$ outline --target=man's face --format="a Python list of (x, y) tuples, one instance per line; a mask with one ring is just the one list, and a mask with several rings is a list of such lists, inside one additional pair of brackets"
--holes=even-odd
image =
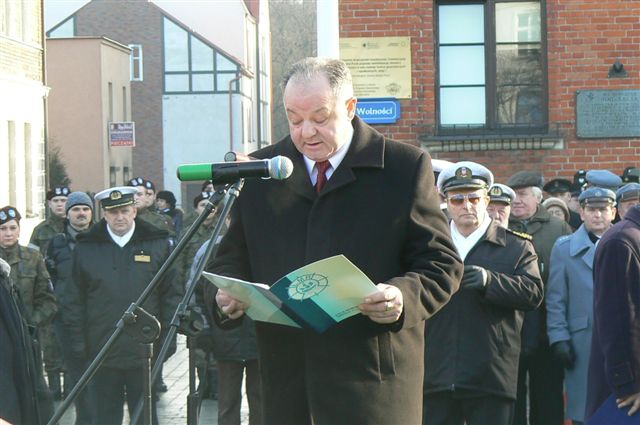
[(527, 187), (525, 188), (520, 188), (515, 190), (516, 194), (516, 197), (512, 203), (511, 214), (518, 219), (527, 219), (533, 216), (536, 212), (539, 202), (538, 198), (535, 195), (531, 187)]
[(566, 219), (565, 214), (562, 208), (558, 206), (552, 205), (554, 206), (549, 206), (546, 208), (550, 215), (554, 216), (558, 218), (563, 221), (567, 220)]
[(502, 202), (490, 202), (487, 208), (487, 212), (491, 218), (499, 222), (500, 226), (507, 228), (508, 226), (508, 222), (511, 211), (511, 206)]
[(571, 192), (557, 192), (551, 195), (562, 200), (566, 203), (568, 204), (570, 202), (571, 198)]
[(351, 121), (355, 113), (356, 101), (355, 97), (336, 99), (325, 76), (308, 83), (290, 81), (287, 85), (284, 92), (284, 102), (290, 129), (290, 134), (294, 144), (299, 151), (313, 161), (320, 161), (328, 159), (348, 141), (352, 126)]
[(622, 201), (619, 202), (618, 207), (618, 212), (620, 216), (620, 218), (624, 218), (628, 211), (636, 205), (640, 204), (640, 198), (632, 198), (634, 199), (629, 199)]
[(92, 211), (90, 207), (86, 205), (76, 205), (68, 210), (67, 215), (69, 222), (75, 229), (80, 230), (84, 230), (88, 228), (91, 222), (92, 218)]
[(567, 203), (568, 206), (571, 211), (578, 212), (579, 214), (581, 207), (580, 209), (579, 199), (579, 195), (571, 195), (570, 199)]
[(19, 223), (15, 220), (11, 220), (1, 225), (0, 226), (0, 247), (4, 248), (8, 248), (14, 246), (18, 241), (20, 234), (20, 228)]
[(145, 204), (147, 208), (154, 206), (156, 197), (155, 195), (155, 191), (151, 189), (145, 188)]
[(130, 231), (133, 226), (134, 220), (137, 214), (137, 209), (132, 205), (127, 205), (125, 206), (104, 210), (104, 217), (108, 225), (112, 232), (119, 236), (121, 236)]
[(468, 235), (482, 225), (489, 200), (486, 190), (459, 189), (446, 192), (447, 205), (447, 209), (451, 218), (454, 222), (456, 226), (463, 234)]
[(134, 193), (134, 203), (135, 207), (139, 210), (145, 209), (146, 207), (146, 188), (143, 186), (136, 186), (135, 189), (136, 189), (136, 193)]
[(66, 214), (65, 208), (67, 197), (65, 196), (56, 196), (48, 201), (48, 206), (54, 215), (64, 218)]
[[(198, 215), (202, 214), (206, 206), (209, 201), (208, 199), (202, 199), (198, 204), (195, 210)], [(215, 218), (215, 210), (213, 210), (207, 217), (204, 222), (205, 225), (210, 225), (213, 221)]]
[(586, 205), (581, 208), (580, 216), (584, 223), (586, 229), (596, 235), (602, 235), (611, 225), (611, 223), (615, 216), (616, 212), (616, 208), (610, 205), (596, 204), (591, 206)]

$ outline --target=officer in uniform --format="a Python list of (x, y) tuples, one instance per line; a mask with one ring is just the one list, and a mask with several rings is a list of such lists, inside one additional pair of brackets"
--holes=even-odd
[(65, 206), (70, 190), (67, 186), (53, 188), (48, 191), (46, 196), (49, 212), (48, 218), (36, 226), (33, 231), (29, 243), (37, 247), (40, 251), (42, 255), (45, 255), (48, 243), (57, 233), (61, 233), (64, 229), (64, 223), (66, 216)]
[(547, 331), (552, 350), (557, 360), (565, 369), (565, 389), (567, 396), (565, 417), (576, 425), (584, 423), (584, 415), (586, 404), (587, 379), (591, 346), (593, 318), (593, 264), (597, 241), (610, 228), (616, 212), (614, 191), (593, 187), (586, 190), (580, 195), (581, 213), (584, 222), (573, 234), (559, 238), (554, 245), (551, 255), (551, 269), (546, 289)]
[(616, 191), (616, 197), (618, 208), (618, 213), (621, 220), (631, 208), (636, 205), (640, 203), (640, 184), (632, 182), (633, 183), (628, 183), (623, 186)]
[(155, 186), (152, 182), (141, 177), (137, 177), (129, 180), (129, 186), (136, 188), (135, 199), (135, 206), (137, 210), (137, 218), (146, 221), (160, 229), (168, 231), (171, 236), (175, 236), (175, 230), (173, 226), (173, 222), (169, 216), (157, 212), (155, 208)]
[[(558, 178), (550, 181), (543, 186), (543, 190), (551, 196), (562, 200), (566, 203), (567, 207), (571, 201), (572, 193), (571, 189), (572, 183), (566, 179)], [(573, 229), (577, 229), (582, 223), (579, 212), (573, 210), (569, 207), (569, 218), (568, 222)]]
[(508, 228), (508, 223), (511, 211), (511, 205), (515, 197), (515, 192), (508, 186), (498, 183), (494, 183), (489, 190), (489, 204), (487, 208), (487, 212), (491, 218), (499, 222), (502, 227)]
[[(142, 220), (137, 219), (134, 204), (135, 187), (116, 187), (100, 191), (94, 198), (103, 207), (104, 217), (87, 232), (78, 235), (77, 244), (73, 252), (73, 265), (72, 278), (66, 288), (66, 300), (63, 306), (63, 317), (75, 358), (94, 358), (114, 329), (115, 325), (132, 302), (138, 298), (165, 262), (171, 249), (168, 233)], [(130, 413), (142, 397), (142, 351), (140, 346), (129, 334), (123, 333), (112, 347), (94, 376), (90, 389), (95, 421), (106, 424), (121, 424), (123, 417), (123, 405), (126, 398)], [(170, 268), (142, 306), (147, 311), (159, 320), (165, 330), (181, 297), (173, 284), (176, 279), (175, 270)], [(156, 423), (154, 402), (153, 414)]]
[(487, 210), (489, 202), (488, 190), (493, 182), (493, 175), (486, 167), (473, 162), (463, 161), (452, 165), (441, 172), (437, 182), (439, 191), (446, 196), (447, 208), (451, 218), (450, 226), (452, 239), (464, 264), (464, 273), (459, 290), (441, 310), (429, 320), (426, 330), (423, 423), (436, 425), (477, 424), (511, 425), (515, 406), (520, 345), (520, 332), (524, 311), (535, 309), (543, 300), (543, 289), (535, 252), (529, 236), (515, 233), (489, 217)]
[[(58, 309), (49, 275), (42, 256), (38, 250), (34, 248), (21, 246), (18, 242), (20, 234), (20, 223), (21, 215), (13, 206), (6, 206), (0, 210), (0, 258), (4, 259), (11, 267), (11, 278), (17, 288), (25, 308), (25, 318), (30, 326), (34, 326), (38, 331), (40, 340), (47, 336), (42, 334), (42, 329), (51, 323)], [(52, 392), (55, 392), (56, 381), (54, 376), (49, 376)], [(59, 373), (57, 379), (57, 391), (60, 391)], [(51, 336), (55, 341), (55, 336), (51, 327)]]

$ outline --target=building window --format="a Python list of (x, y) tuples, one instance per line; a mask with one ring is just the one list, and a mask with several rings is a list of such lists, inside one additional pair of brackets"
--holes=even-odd
[(110, 183), (110, 187), (113, 187), (117, 185), (117, 168), (113, 166), (110, 166), (110, 171), (109, 175), (110, 175), (109, 179)]
[[(239, 68), (238, 64), (186, 30), (171, 20), (165, 17), (163, 21), (164, 47), (164, 93), (229, 93), (229, 81), (236, 78)], [(232, 92), (238, 92), (238, 81), (232, 83)]]
[(129, 47), (131, 48), (130, 63), (130, 81), (143, 81), (143, 56), (142, 45), (138, 44), (130, 44)]
[(17, 170), (16, 163), (17, 159), (16, 146), (16, 126), (14, 121), (8, 121), (7, 133), (8, 139), (8, 169), (9, 191), (9, 205), (15, 206), (17, 202)]
[(34, 206), (33, 197), (34, 189), (33, 180), (34, 172), (33, 165), (34, 161), (32, 139), (32, 128), (30, 123), (24, 123), (24, 157), (25, 163), (24, 168), (25, 180), (26, 210), (25, 212), (27, 217), (34, 217)]
[(489, 0), (481, 3), (466, 3), (442, 1), (438, 4), (438, 104), (439, 129), (441, 134), (458, 133), (517, 131), (527, 132), (544, 130), (547, 119), (546, 106), (547, 102), (544, 81), (544, 59), (540, 2)]

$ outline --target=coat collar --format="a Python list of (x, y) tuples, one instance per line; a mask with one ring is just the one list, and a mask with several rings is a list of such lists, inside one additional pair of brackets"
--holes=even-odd
[[(168, 237), (168, 232), (158, 228), (143, 220), (136, 218), (135, 221), (135, 229), (131, 240), (147, 240), (164, 238)], [(81, 233), (77, 235), (77, 241), (108, 242), (113, 242), (106, 228), (107, 224), (106, 221), (103, 217), (99, 222), (92, 226), (90, 230)]]
[[(355, 116), (352, 122), (354, 128), (353, 139), (346, 156), (330, 178), (320, 196), (324, 196), (328, 193), (357, 180), (352, 169), (361, 167), (384, 168), (384, 159), (385, 143), (384, 136), (371, 127), (365, 124), (359, 117)], [(318, 197), (311, 183), (302, 154), (297, 149), (289, 136), (276, 146), (273, 153), (289, 157), (295, 166), (292, 174), (287, 180), (288, 187), (300, 196), (313, 200)]]
[(498, 221), (492, 219), (492, 221), (487, 230), (484, 236), (481, 240), (485, 240), (496, 245), (502, 246), (506, 246), (506, 229), (505, 229), (499, 225)]
[(592, 268), (595, 254), (595, 244), (590, 239), (583, 223), (570, 237), (569, 246), (569, 254), (573, 257), (580, 256), (585, 263), (590, 268)]

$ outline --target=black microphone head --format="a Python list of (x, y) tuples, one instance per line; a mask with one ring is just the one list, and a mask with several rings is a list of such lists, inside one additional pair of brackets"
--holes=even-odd
[(276, 180), (283, 180), (288, 178), (292, 174), (294, 167), (292, 161), (288, 157), (282, 156), (277, 156), (268, 160), (269, 166), (269, 173), (270, 177)]

